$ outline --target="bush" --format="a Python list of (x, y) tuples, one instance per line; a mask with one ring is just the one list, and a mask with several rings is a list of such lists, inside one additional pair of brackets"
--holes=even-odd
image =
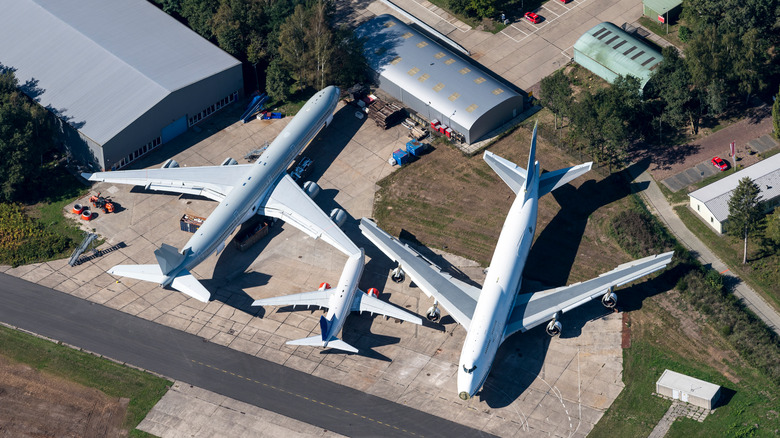
[(663, 227), (645, 210), (635, 209), (622, 211), (610, 221), (611, 233), (621, 247), (633, 257), (639, 258), (662, 252), (672, 246), (671, 240)]
[(19, 205), (0, 203), (0, 264), (7, 264), (15, 267), (20, 265), (58, 258), (64, 255), (73, 245), (71, 239), (48, 231), (38, 222), (26, 216)]
[(682, 42), (688, 42), (692, 34), (691, 30), (687, 27), (682, 25), (679, 28), (678, 34), (679, 38)]

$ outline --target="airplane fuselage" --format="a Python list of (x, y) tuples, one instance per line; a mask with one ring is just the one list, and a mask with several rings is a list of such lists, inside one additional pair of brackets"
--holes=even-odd
[(190, 270), (223, 246), (228, 238), (238, 226), (256, 214), (261, 202), (268, 197), (293, 160), (312, 141), (322, 128), (330, 123), (339, 98), (339, 88), (330, 86), (319, 92), (308, 101), (250, 168), (246, 170), (241, 182), (232, 189), (203, 223), (181, 251), (186, 256), (179, 266), (169, 273), (162, 285), (166, 286), (183, 270)]
[(323, 346), (327, 348), (327, 342), (338, 334), (341, 330), (345, 321), (351, 310), (353, 301), (358, 290), (358, 284), (364, 268), (365, 262), (365, 256), (362, 247), (359, 252), (351, 256), (347, 261), (340, 278), (335, 291), (329, 296), (328, 303), (328, 312), (325, 318), (330, 322), (328, 326), (328, 333), (321, 333), (324, 340)]
[(480, 389), (488, 375), (498, 348), (502, 342), (506, 324), (521, 285), (523, 271), (533, 241), (538, 211), (538, 198), (539, 172), (538, 163), (534, 163), (534, 167), (528, 171), (529, 179), (525, 192), (519, 193), (511, 207), (501, 231), (470, 325), (461, 353), (457, 379), (459, 396), (465, 400), (472, 396)]

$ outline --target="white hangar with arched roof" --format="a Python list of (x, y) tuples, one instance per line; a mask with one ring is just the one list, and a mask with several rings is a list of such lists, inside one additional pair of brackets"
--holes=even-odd
[(431, 38), (390, 15), (381, 15), (361, 25), (356, 31), (356, 35), (364, 41), (364, 52), (369, 64), (377, 75), (380, 88), (428, 120), (436, 119), (462, 135), (466, 143), (474, 143), (490, 132), (523, 113), (524, 97), (480, 68)]

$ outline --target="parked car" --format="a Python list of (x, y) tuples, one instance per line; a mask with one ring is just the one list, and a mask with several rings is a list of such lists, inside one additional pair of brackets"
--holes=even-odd
[(712, 158), (711, 163), (717, 168), (721, 171), (724, 171), (728, 169), (728, 163), (722, 159), (717, 156), (716, 156)]
[(537, 24), (541, 21), (541, 17), (535, 13), (533, 12), (526, 12), (524, 15), (525, 18), (531, 22), (535, 24)]

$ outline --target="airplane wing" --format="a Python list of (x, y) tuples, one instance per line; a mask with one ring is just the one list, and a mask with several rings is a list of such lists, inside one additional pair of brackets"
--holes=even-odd
[(216, 201), (220, 203), (232, 189), (235, 183), (250, 168), (251, 164), (243, 165), (163, 168), (102, 172), (90, 174), (85, 173), (81, 176), (90, 181), (94, 181), (143, 186), (147, 189), (168, 192), (203, 196)]
[(351, 311), (367, 312), (379, 314), (416, 324), (422, 325), (421, 318), (372, 296), (367, 294), (362, 291), (358, 291), (352, 304)]
[(341, 251), (348, 256), (352, 256), (360, 251), (357, 247), (343, 232), (295, 182), (289, 175), (285, 174), (279, 181), (262, 208), (259, 213), (271, 217), (280, 219), (294, 226), (314, 238), (321, 238)]
[(468, 330), (480, 291), (473, 286), (457, 281), (408, 246), (404, 244), (377, 227), (375, 223), (363, 217), (360, 223), (360, 228), (364, 235), (387, 256), (401, 265), (406, 273), (417, 286), (428, 296), (432, 296), (441, 303), (457, 322), (462, 325)]
[(555, 289), (528, 294), (523, 294), (518, 296), (506, 326), (503, 340), (519, 331), (526, 331), (551, 319), (558, 312), (564, 313), (603, 295), (613, 286), (621, 286), (665, 267), (670, 263), (674, 251), (648, 257), (623, 264), (611, 271), (587, 281)]
[(297, 306), (315, 306), (327, 308), (329, 295), (333, 291), (325, 290), (321, 291), (317, 291), (309, 292), (256, 300), (253, 302), (252, 306), (265, 306), (269, 305), (276, 306), (286, 306), (290, 305)]

